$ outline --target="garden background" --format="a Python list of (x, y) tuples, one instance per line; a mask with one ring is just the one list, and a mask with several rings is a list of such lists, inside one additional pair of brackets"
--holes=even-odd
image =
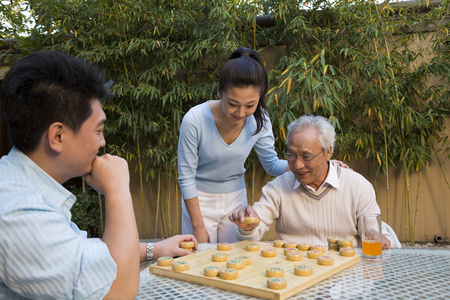
[[(138, 1), (112, 0), (31, 1), (2, 1), (0, 12), (2, 20), (0, 47), (0, 80), (14, 61), (22, 55), (43, 49), (52, 49), (80, 57), (103, 67), (117, 97), (103, 106), (109, 119), (104, 133), (108, 144), (104, 151), (124, 157), (129, 161), (132, 174), (131, 187), (140, 238), (160, 238), (180, 233), (180, 194), (177, 182), (177, 146), (180, 123), (185, 113), (194, 105), (217, 97), (217, 82), (221, 68), (233, 50), (241, 46), (257, 49), (261, 54), (269, 71), (270, 86), (267, 100), (276, 140), (276, 150), (281, 156), (284, 145), (287, 124), (304, 114), (322, 115), (330, 119), (338, 134), (334, 157), (347, 163), (373, 183), (384, 220), (392, 226), (402, 242), (431, 241), (437, 234), (448, 242), (450, 223), (450, 203), (448, 123), (450, 104), (448, 87), (450, 70), (449, 31), (449, 1), (393, 2), (355, 1), (351, 0), (335, 1), (232, 1), (228, 0)], [(79, 178), (66, 184), (81, 199), (72, 210), (75, 222), (88, 229), (91, 236), (101, 236), (103, 213), (102, 197), (93, 192)], [(271, 178), (264, 173), (254, 152), (246, 163), (246, 176), (249, 204), (259, 199), (261, 188)], [(5, 124), (1, 121), (0, 155), (6, 154), (9, 148)], [(31, 10), (34, 23), (31, 29), (26, 24), (27, 15), (22, 9)], [(276, 239), (273, 229), (266, 238)]]

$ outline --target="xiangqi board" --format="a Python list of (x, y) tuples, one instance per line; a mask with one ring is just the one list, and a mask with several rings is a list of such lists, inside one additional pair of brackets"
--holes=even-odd
[[(171, 266), (159, 266), (156, 264), (149, 266), (150, 271), (155, 274), (215, 287), (258, 297), (269, 299), (285, 299), (351, 266), (360, 261), (360, 256), (345, 257), (340, 255), (338, 251), (328, 251), (324, 254), (334, 259), (333, 265), (319, 265), (316, 259), (307, 258), (307, 251), (301, 251), (302, 257), (302, 261), (289, 261), (284, 253), (284, 248), (274, 247), (272, 243), (245, 241), (241, 241), (231, 245), (231, 249), (224, 251), (213, 249), (195, 253), (195, 254), (175, 259), (174, 262), (183, 261), (189, 263), (189, 269), (185, 271), (174, 271)], [(250, 265), (245, 265), (244, 269), (238, 270), (238, 278), (230, 280), (225, 280), (218, 277), (208, 277), (204, 275), (204, 268), (210, 266), (217, 266), (221, 268), (227, 268), (227, 262), (219, 262), (213, 261), (212, 256), (217, 253), (224, 253), (228, 254), (228, 259), (232, 260), (242, 256), (250, 257)], [(267, 288), (267, 282), (266, 269), (277, 268), (284, 270), (284, 274), (287, 284), (285, 288), (278, 290)], [(313, 274), (309, 276), (299, 276), (294, 274), (294, 267), (297, 265), (304, 265), (309, 266), (313, 269)], [(276, 255), (271, 257), (263, 257), (260, 252), (264, 249), (271, 249), (276, 251)], [(250, 251), (246, 250), (246, 244), (258, 244), (261, 250), (255, 251)]]

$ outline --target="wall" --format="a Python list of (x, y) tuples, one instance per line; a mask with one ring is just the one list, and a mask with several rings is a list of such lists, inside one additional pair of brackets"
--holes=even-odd
[[(450, 162), (440, 155), (440, 159), (443, 163), (442, 169), (436, 164), (419, 173), (411, 174), (409, 183), (410, 187), (411, 210), (415, 224), (415, 241), (431, 242), (436, 234), (442, 235), (445, 241), (449, 241), (450, 218), (446, 215), (450, 214), (450, 189), (446, 180), (445, 175), (450, 181)], [(141, 237), (150, 238), (176, 234), (180, 226), (179, 222), (180, 216), (180, 196), (175, 187), (167, 188), (163, 186), (160, 191), (161, 199), (166, 199), (169, 192), (171, 201), (164, 217), (171, 219), (171, 228), (163, 228), (160, 215), (156, 223), (157, 197), (157, 180), (144, 184), (142, 200), (138, 174), (132, 161), (129, 166), (132, 174), (131, 186), (138, 227)], [(386, 188), (386, 176), (379, 176), (376, 180), (369, 170), (374, 170), (375, 166), (369, 167), (364, 158), (348, 163), (354, 170), (362, 174), (372, 182), (376, 188), (379, 205), (382, 211), (383, 219), (393, 227), (401, 241), (409, 240), (407, 212), (404, 175), (401, 168), (390, 168), (389, 173), (389, 194)], [(10, 147), (2, 118), (0, 116), (0, 150), (2, 155), (7, 153)], [(283, 52), (284, 47), (280, 46), (276, 49), (266, 50), (261, 53), (270, 69), (278, 54)], [(269, 179), (267, 175), (264, 181), (255, 186), (255, 200), (259, 199), (262, 187)], [(272, 226), (267, 238), (274, 240), (277, 236)], [(6, 70), (3, 67), (0, 71), (0, 84)], [(450, 136), (449, 124), (447, 123), (446, 135)], [(251, 197), (251, 187), (247, 187), (249, 200)], [(261, 171), (255, 176), (258, 182), (261, 175)], [(427, 42), (418, 40), (418, 44)], [(155, 236), (155, 227), (159, 228)], [(388, 193), (389, 195), (389, 209), (388, 206)], [(159, 208), (161, 211), (161, 202)]]
[[(445, 243), (449, 241), (450, 219), (448, 215), (450, 211), (450, 188), (446, 182), (445, 175), (450, 181), (450, 161), (441, 157), (443, 172), (437, 163), (419, 173), (411, 174), (409, 182), (410, 190), (411, 211), (415, 225), (415, 242), (433, 242), (434, 235), (443, 235)], [(389, 206), (388, 202), (388, 195), (386, 177), (381, 175), (375, 179), (373, 174), (375, 166), (368, 167), (367, 161), (360, 159), (348, 163), (351, 168), (365, 176), (376, 187), (377, 201), (381, 209), (383, 220), (389, 223), (396, 233), (401, 242), (409, 241), (407, 204), (405, 192), (406, 185), (401, 167), (389, 169)], [(145, 238), (163, 237), (160, 221), (158, 227), (158, 234), (154, 236), (157, 187), (154, 180), (152, 184), (153, 195), (151, 195), (149, 185), (145, 184), (144, 201), (144, 219), (142, 216), (139, 179), (137, 173), (132, 173), (132, 181), (131, 185), (136, 216), (140, 234), (142, 237), (142, 220), (145, 219)], [(177, 231), (181, 214), (180, 199), (173, 190), (171, 198), (170, 211), (173, 234), (182, 233)], [(265, 176), (264, 180), (260, 182), (261, 170), (256, 174), (255, 197), (256, 202), (260, 197), (262, 188), (269, 180), (269, 176)], [(266, 238), (269, 240), (278, 239), (273, 224)], [(247, 186), (248, 199), (251, 199), (251, 186)], [(163, 186), (161, 190), (168, 191)], [(446, 133), (450, 136), (450, 129)]]
[[(409, 182), (410, 190), (411, 211), (415, 225), (415, 242), (432, 242), (434, 236), (438, 234), (443, 236), (445, 241), (449, 241), (450, 218), (446, 215), (450, 213), (450, 186), (446, 183), (445, 175), (450, 179), (450, 161), (441, 156), (439, 158), (443, 163), (443, 172), (438, 164), (427, 168), (420, 173), (411, 174)], [(369, 166), (366, 160), (359, 159), (348, 163), (351, 168), (365, 176), (374, 186), (377, 192), (377, 200), (382, 212), (382, 217), (384, 221), (389, 223), (395, 231), (402, 242), (409, 241), (407, 210), (406, 202), (404, 174), (401, 167), (389, 169), (389, 194), (387, 190), (386, 176), (380, 176), (375, 179), (374, 172), (376, 165)], [(157, 187), (156, 181), (145, 185), (144, 200), (144, 217), (142, 213), (141, 193), (138, 176), (135, 172), (132, 176), (132, 187), (136, 217), (141, 237), (144, 231), (142, 227), (142, 220), (145, 219), (145, 238), (154, 237), (155, 227), (155, 218)], [(170, 206), (172, 232), (177, 233), (181, 213), (180, 202), (180, 196), (175, 195), (179, 192), (172, 188)], [(279, 54), (283, 52), (284, 46), (280, 46), (276, 49), (264, 50), (262, 54), (269, 70)], [(261, 197), (261, 189), (270, 178), (266, 175), (263, 181), (258, 180), (262, 175), (260, 170), (256, 176), (256, 184), (254, 188), (255, 202)], [(270, 240), (277, 239), (273, 224), (266, 238)], [(159, 223), (157, 237), (167, 235), (168, 229), (162, 234), (162, 225)], [(247, 186), (248, 199), (251, 199), (251, 187)], [(445, 135), (450, 136), (449, 123)], [(167, 193), (168, 189), (162, 187), (162, 193)], [(148, 191), (153, 190), (153, 195)], [(249, 177), (250, 172), (246, 172)], [(422, 43), (425, 41), (417, 41)], [(136, 169), (132, 166), (132, 170)]]
[[(411, 210), (412, 218), (415, 223), (415, 241), (432, 242), (435, 235), (439, 234), (444, 237), (444, 241), (448, 242), (450, 238), (450, 219), (448, 215), (450, 212), (450, 188), (449, 183), (445, 180), (450, 180), (450, 161), (439, 154), (439, 160), (443, 163), (442, 170), (437, 162), (431, 167), (426, 168), (422, 172), (411, 174), (409, 179)], [(406, 196), (406, 185), (403, 172), (401, 167), (393, 168), (389, 168), (389, 194), (387, 190), (386, 176), (380, 176), (375, 180), (374, 176), (369, 174), (367, 163), (362, 160), (349, 163), (354, 170), (362, 174), (371, 181), (376, 188), (377, 194), (377, 200), (382, 211), (383, 220), (387, 221), (393, 227), (401, 241), (409, 240), (408, 225), (409, 219)], [(447, 122), (446, 127), (445, 134), (450, 136), (450, 122)], [(388, 203), (388, 193), (389, 195), (389, 206)]]

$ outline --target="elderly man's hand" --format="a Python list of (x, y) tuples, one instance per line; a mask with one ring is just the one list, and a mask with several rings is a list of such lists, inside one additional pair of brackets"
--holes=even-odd
[[(391, 247), (391, 243), (390, 241), (386, 236), (382, 234), (382, 249), (388, 249)], [(378, 232), (374, 231), (376, 230), (371, 230), (368, 235), (367, 238), (369, 240), (378, 240)]]
[[(241, 229), (245, 231), (249, 231), (258, 226), (260, 221), (259, 217), (255, 210), (254, 210), (252, 206), (248, 205), (246, 207), (234, 212), (229, 216), (229, 220), (238, 225)], [(246, 221), (246, 217), (252, 217), (252, 219), (248, 221), (250, 222), (244, 222)]]
[(387, 249), (391, 248), (391, 243), (389, 239), (384, 235), (382, 233), (382, 249)]

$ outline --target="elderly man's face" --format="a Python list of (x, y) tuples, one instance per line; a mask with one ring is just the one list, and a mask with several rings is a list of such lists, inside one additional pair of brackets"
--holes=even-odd
[(314, 156), (319, 154), (310, 161), (304, 161), (302, 157), (294, 160), (288, 160), (289, 166), (296, 178), (299, 182), (305, 185), (309, 185), (317, 190), (327, 177), (328, 167), (328, 162), (331, 157), (331, 147), (325, 154), (322, 150), (318, 137), (318, 131), (315, 127), (311, 127), (292, 133), (288, 142), (287, 152), (299, 156)]

